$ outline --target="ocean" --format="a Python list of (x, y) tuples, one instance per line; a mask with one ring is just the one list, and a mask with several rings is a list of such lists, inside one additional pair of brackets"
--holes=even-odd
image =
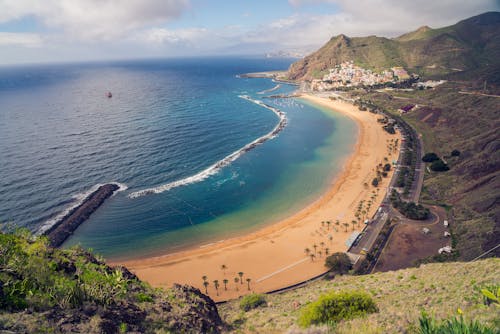
[[(293, 59), (236, 58), (221, 57), (66, 64), (38, 65), (0, 67), (0, 220), (6, 228), (21, 226), (40, 234), (101, 184), (114, 182), (120, 185), (120, 190), (103, 204), (67, 241), (63, 247), (79, 244), (111, 259), (139, 258), (208, 244), (251, 231), (284, 218), (306, 206), (324, 192), (354, 148), (357, 130), (355, 123), (343, 115), (326, 111), (295, 98), (268, 98), (272, 95), (293, 93), (298, 87), (264, 78), (240, 78), (241, 73), (287, 69)], [(109, 90), (113, 98), (105, 96)]]

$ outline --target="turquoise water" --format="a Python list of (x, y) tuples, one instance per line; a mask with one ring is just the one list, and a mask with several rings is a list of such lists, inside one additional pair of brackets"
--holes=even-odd
[[(267, 99), (267, 95), (293, 92), (295, 87), (265, 79), (246, 79), (236, 77), (240, 73), (288, 68), (291, 60), (271, 60), (244, 58), (209, 58), (98, 64), (62, 65), (41, 67), (0, 69), (0, 169), (1, 220), (28, 227), (35, 231), (47, 226), (99, 183), (119, 182), (123, 189), (111, 198), (83, 224), (67, 242), (66, 247), (78, 243), (91, 248), (108, 258), (140, 257), (202, 245), (253, 230), (281, 219), (306, 206), (324, 192), (354, 146), (356, 127), (353, 121), (342, 115), (322, 110), (296, 99)], [(220, 168), (210, 168), (255, 140), (265, 137), (279, 124), (281, 116), (286, 118), (286, 127), (276, 136), (241, 154), (237, 154)], [(108, 90), (113, 92), (113, 99), (103, 96)]]

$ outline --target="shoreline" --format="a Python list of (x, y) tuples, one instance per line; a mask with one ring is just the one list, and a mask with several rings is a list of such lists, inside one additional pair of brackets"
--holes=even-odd
[[(330, 100), (311, 95), (302, 95), (301, 98), (319, 107), (326, 108), (331, 112), (340, 112), (354, 120), (357, 125), (358, 133), (353, 153), (344, 161), (341, 171), (329, 181), (330, 186), (316, 201), (285, 219), (248, 234), (174, 253), (153, 257), (113, 262), (127, 267), (142, 279), (157, 287), (167, 287), (175, 283), (190, 284), (205, 292), (202, 276), (207, 276), (208, 294), (215, 300), (228, 300), (251, 292), (267, 292), (304, 281), (325, 271), (323, 264), (326, 253), (348, 250), (345, 242), (354, 230), (360, 231), (363, 226), (352, 226), (334, 225), (337, 220), (346, 223), (354, 219), (354, 209), (360, 200), (365, 200), (371, 195), (374, 187), (364, 185), (373, 178), (375, 166), (387, 156), (397, 156), (397, 151), (389, 155), (385, 146), (388, 138), (399, 138), (399, 133), (395, 136), (388, 135), (376, 121), (376, 115), (360, 111), (354, 106), (345, 102)], [(385, 188), (393, 174), (388, 175), (379, 187), (384, 189), (376, 198), (367, 216), (371, 217), (378, 207), (385, 194)], [(305, 248), (314, 249), (315, 258), (311, 258), (304, 253)], [(330, 221), (327, 227), (322, 221)], [(214, 287), (218, 284), (218, 292)]]

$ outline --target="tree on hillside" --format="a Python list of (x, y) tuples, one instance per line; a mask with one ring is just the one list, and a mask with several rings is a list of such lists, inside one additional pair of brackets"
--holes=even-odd
[(351, 261), (347, 255), (346, 253), (339, 252), (335, 253), (334, 253), (326, 258), (325, 262), (325, 266), (331, 271), (338, 274), (344, 274), (348, 273), (348, 271), (352, 269), (352, 265)]
[(427, 153), (422, 157), (422, 161), (427, 163), (435, 161), (439, 159), (439, 158), (436, 153), (430, 152), (432, 153)]
[(443, 161), (440, 159), (433, 161), (430, 167), (431, 170), (434, 171), (440, 172), (443, 171), (448, 171), (449, 169), (448, 165)]

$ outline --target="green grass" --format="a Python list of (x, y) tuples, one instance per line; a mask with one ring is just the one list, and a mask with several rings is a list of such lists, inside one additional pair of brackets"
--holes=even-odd
[(246, 312), (247, 311), (254, 309), (261, 306), (265, 306), (266, 304), (266, 300), (264, 295), (260, 294), (250, 294), (243, 297), (242, 298), (240, 304), (240, 309), (241, 309)]
[[(455, 316), (458, 308), (462, 309), (466, 320), (477, 320), (485, 326), (499, 326), (498, 319), (499, 310), (493, 305), (486, 305), (481, 289), (488, 286), (497, 286), (500, 282), (500, 259), (488, 259), (470, 263), (453, 263), (427, 264), (420, 267), (391, 272), (359, 276), (340, 276), (331, 281), (319, 281), (298, 289), (280, 294), (267, 296), (267, 305), (265, 309), (259, 308), (246, 312), (243, 320), (241, 317), (238, 300), (219, 306), (221, 317), (230, 324), (238, 320), (238, 328), (229, 332), (246, 333), (250, 327), (256, 328), (258, 333), (283, 333), (290, 329), (294, 333), (302, 333), (297, 323), (303, 308), (316, 301), (321, 295), (344, 291), (361, 290), (368, 291), (379, 311), (359, 318), (339, 322), (335, 329), (336, 333), (399, 333), (407, 331), (415, 333), (423, 310), (437, 319), (446, 319)], [(328, 328), (324, 328), (322, 333), (327, 333)]]

